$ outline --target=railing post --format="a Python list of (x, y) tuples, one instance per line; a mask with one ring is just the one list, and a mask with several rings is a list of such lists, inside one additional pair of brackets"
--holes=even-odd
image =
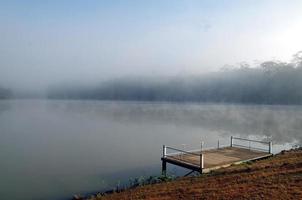
[(201, 152), (203, 149), (203, 145), (204, 143), (201, 139)]
[(166, 156), (166, 147), (167, 146), (163, 145), (163, 158), (167, 157)]
[[(186, 147), (186, 144), (182, 144), (183, 150), (184, 151), (185, 151)], [(181, 155), (183, 158), (184, 152), (181, 152)]]
[(203, 169), (204, 167), (204, 156), (201, 152), (200, 157), (200, 168)]
[(233, 136), (231, 136), (231, 142), (230, 146), (233, 147)]
[(271, 155), (272, 151), (272, 142), (270, 140), (269, 145), (269, 152)]

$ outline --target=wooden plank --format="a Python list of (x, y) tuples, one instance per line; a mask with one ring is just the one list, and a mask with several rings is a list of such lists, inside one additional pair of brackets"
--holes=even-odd
[(204, 170), (207, 171), (206, 169), (215, 168), (227, 165), (230, 165), (237, 162), (241, 162), (249, 160), (271, 156), (272, 154), (266, 152), (236, 147), (226, 147), (222, 148), (202, 151), (197, 151), (193, 153), (195, 154), (189, 153), (182, 153), (175, 155), (176, 154), (171, 155), (167, 155), (161, 159), (169, 163), (197, 171), (201, 171), (200, 162), (201, 157), (199, 156), (202, 152), (204, 161)]
[(266, 152), (252, 150), (235, 147), (228, 147), (220, 149), (207, 151), (204, 152), (205, 165), (205, 168), (208, 168), (235, 162), (239, 161), (246, 160), (267, 155), (271, 155)]

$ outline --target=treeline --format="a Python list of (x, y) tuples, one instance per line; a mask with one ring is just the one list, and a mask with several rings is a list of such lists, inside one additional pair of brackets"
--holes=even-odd
[(12, 92), (8, 89), (0, 87), (0, 99), (7, 99), (12, 97)]
[(159, 101), (174, 101), (183, 102), (187, 101), (200, 102), (215, 102), (238, 103), (275, 104), (302, 104), (302, 52), (298, 52), (294, 57), (293, 61), (288, 63), (277, 61), (270, 61), (264, 62), (256, 67), (252, 67), (247, 64), (242, 64), (237, 67), (225, 68), (218, 72), (214, 72), (196, 76), (184, 77), (132, 78), (117, 79), (105, 82), (100, 85), (93, 88), (91, 87), (61, 87), (53, 88), (48, 91), (48, 97), (55, 99), (90, 99), (113, 100)]

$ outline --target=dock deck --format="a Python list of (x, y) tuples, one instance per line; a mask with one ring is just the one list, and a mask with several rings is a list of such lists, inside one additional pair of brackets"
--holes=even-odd
[[(231, 137), (231, 145), (227, 147), (220, 147), (213, 149), (204, 150), (200, 149), (201, 150), (186, 151), (170, 147), (164, 146), (163, 151), (163, 155), (162, 159), (163, 165), (163, 174), (166, 170), (166, 163), (172, 164), (202, 173), (205, 173), (218, 168), (230, 166), (232, 164), (237, 164), (243, 162), (255, 160), (264, 158), (268, 157), (272, 155), (272, 146), (271, 142), (266, 142), (246, 139), (238, 138)], [(252, 145), (252, 143), (259, 143), (269, 148), (257, 148)], [(235, 144), (234, 140), (246, 142), (246, 145), (242, 144)], [(173, 151), (173, 153), (167, 153), (167, 150)]]

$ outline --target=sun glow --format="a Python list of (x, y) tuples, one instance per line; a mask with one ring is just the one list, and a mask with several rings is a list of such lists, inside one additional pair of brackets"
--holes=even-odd
[(302, 50), (302, 45), (301, 47), (302, 41), (302, 36), (301, 38), (302, 32), (302, 20), (300, 21), (295, 23), (290, 26), (286, 27), (285, 26), (283, 31), (273, 32), (271, 36), (271, 41), (273, 49), (277, 52), (276, 57), (277, 55), (279, 59), (283, 59), (287, 60), (292, 58), (291, 56), (295, 53), (301, 50)]

